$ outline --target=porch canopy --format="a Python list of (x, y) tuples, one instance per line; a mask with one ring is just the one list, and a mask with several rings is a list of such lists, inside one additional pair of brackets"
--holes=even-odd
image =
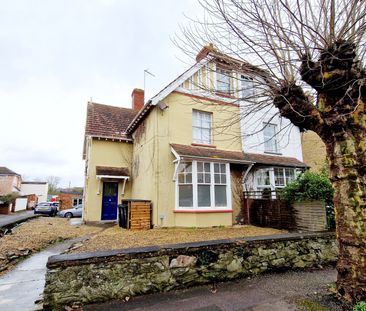
[(101, 180), (119, 180), (123, 181), (122, 192), (121, 194), (124, 194), (125, 186), (126, 182), (130, 177), (129, 169), (126, 167), (112, 167), (100, 166), (96, 166), (96, 177), (98, 180), (98, 194), (100, 194), (100, 188)]

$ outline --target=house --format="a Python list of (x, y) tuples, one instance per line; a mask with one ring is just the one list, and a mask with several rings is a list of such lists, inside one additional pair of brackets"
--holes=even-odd
[(14, 172), (6, 167), (0, 167), (0, 195), (3, 195), (8, 194), (14, 192), (19, 192), (21, 187), (21, 175)]
[(45, 202), (47, 201), (48, 191), (48, 184), (47, 182), (37, 181), (22, 181), (21, 184), (21, 194), (25, 196), (34, 194), (37, 198), (37, 202), (35, 203), (41, 202)]
[(78, 192), (68, 191), (62, 191), (58, 194), (59, 210), (70, 209), (74, 207), (83, 203), (83, 194)]
[(243, 93), (255, 78), (253, 67), (218, 52), (210, 45), (201, 50), (194, 65), (145, 103), (143, 90), (135, 89), (132, 93), (132, 109), (88, 103), (83, 156), (85, 162), (84, 221), (108, 221), (117, 219), (117, 205), (123, 199), (139, 199), (152, 201), (152, 222), (154, 226), (169, 227), (192, 227), (229, 226), (236, 222), (241, 211), (241, 196), (244, 182), (246, 189), (258, 191), (282, 187), (295, 178), (296, 171), (307, 166), (302, 161), (300, 131), (294, 127), (290, 144), (282, 145), (277, 134), (284, 120), (272, 118), (269, 111), (266, 115), (255, 115), (251, 117), (262, 124), (257, 136), (251, 140), (247, 138), (246, 131), (253, 130), (245, 120), (246, 114)]
[(326, 148), (324, 143), (316, 133), (312, 131), (307, 131), (303, 133), (301, 138), (302, 142), (303, 159), (305, 163), (309, 166), (311, 170), (315, 172), (319, 172), (326, 167)]

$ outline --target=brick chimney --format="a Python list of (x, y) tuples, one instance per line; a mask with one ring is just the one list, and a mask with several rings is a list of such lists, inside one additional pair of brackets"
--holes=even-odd
[(132, 97), (132, 109), (136, 110), (140, 110), (144, 105), (144, 90), (136, 88), (134, 89), (133, 90), (131, 95)]
[(209, 45), (204, 46), (198, 54), (197, 53), (196, 60), (197, 62), (201, 61), (204, 58), (211, 52), (217, 51), (212, 43), (209, 43)]

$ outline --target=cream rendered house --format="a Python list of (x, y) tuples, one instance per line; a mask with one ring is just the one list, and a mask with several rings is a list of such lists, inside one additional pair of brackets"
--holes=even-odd
[(92, 103), (88, 104), (84, 147), (85, 171), (85, 202), (84, 221), (105, 221), (117, 219), (117, 205), (123, 199), (134, 199), (151, 200), (153, 209), (152, 222), (154, 226), (169, 227), (188, 227), (229, 226), (234, 224), (241, 209), (240, 194), (243, 190), (242, 186), (243, 176), (248, 174), (256, 166), (269, 165), (273, 167), (305, 167), (304, 163), (296, 157), (252, 152), (247, 152), (243, 145), (242, 133), (240, 92), (243, 74), (237, 64), (232, 66), (232, 59), (216, 51), (212, 46), (207, 46), (197, 55), (197, 63), (163, 89), (159, 93), (144, 104), (143, 91), (135, 89), (132, 94), (132, 109), (120, 108)]

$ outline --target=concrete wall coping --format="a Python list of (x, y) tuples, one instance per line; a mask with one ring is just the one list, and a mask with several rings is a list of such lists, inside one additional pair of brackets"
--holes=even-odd
[(135, 248), (119, 249), (113, 250), (82, 253), (56, 255), (48, 258), (47, 268), (54, 268), (60, 266), (69, 266), (87, 264), (108, 261), (118, 260), (123, 257), (135, 258), (146, 257), (155, 257), (157, 252), (161, 252), (159, 255), (172, 253), (178, 250), (183, 250), (187, 251), (199, 248), (213, 247), (226, 244), (228, 247), (233, 244), (237, 244), (249, 242), (262, 244), (285, 241), (292, 241), (305, 239), (322, 238), (335, 238), (335, 232), (331, 231), (324, 232), (316, 232), (290, 233), (274, 235), (237, 238), (205, 241), (185, 243), (156, 246), (151, 246)]

